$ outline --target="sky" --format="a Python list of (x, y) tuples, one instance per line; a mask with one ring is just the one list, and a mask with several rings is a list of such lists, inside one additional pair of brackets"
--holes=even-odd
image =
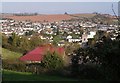
[(1, 0), (1, 2), (118, 2), (120, 0)]
[(64, 14), (66, 12), (71, 14), (82, 13), (91, 13), (96, 12), (106, 14), (112, 14), (113, 16), (112, 8), (112, 4), (114, 5), (114, 9), (117, 15), (118, 13), (118, 3), (116, 2), (2, 2), (2, 11), (0, 12), (5, 13), (34, 13), (36, 12), (42, 14)]

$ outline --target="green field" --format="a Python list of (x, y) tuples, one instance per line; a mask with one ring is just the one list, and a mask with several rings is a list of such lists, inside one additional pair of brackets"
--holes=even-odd
[(77, 81), (74, 79), (66, 78), (58, 76), (44, 75), (46, 74), (35, 75), (31, 73), (21, 72), (12, 71), (8, 70), (4, 70), (3, 73), (3, 81)]
[(67, 83), (109, 83), (107, 81), (95, 80), (84, 80), (86, 79), (83, 80), (79, 79), (81, 80), (77, 79), (70, 78), (57, 76), (53, 75), (55, 76), (42, 74), (38, 75), (35, 75), (31, 73), (21, 72), (12, 71), (8, 70), (4, 70), (3, 73), (3, 80), (2, 81), (6, 83), (6, 82), (10, 82), (10, 83), (14, 82), (19, 83), (20, 82), (24, 83), (25, 82), (26, 83), (27, 82), (31, 83), (44, 82), (42, 81), (46, 82), (44, 81), (51, 82), (49, 81), (57, 83), (55, 82), (59, 83), (58, 82), (62, 83), (60, 81)]
[(4, 70), (3, 73), (3, 81), (2, 79), (3, 83), (5, 81), (6, 82), (7, 81), (11, 82), (9, 81), (16, 81), (16, 83), (21, 82), (19, 81), (23, 82), (21, 81), (26, 82), (24, 81), (34, 82), (32, 83), (36, 82), (35, 83), (41, 81), (65, 81), (65, 83), (73, 83), (77, 82), (82, 83), (107, 83), (105, 81), (95, 80), (81, 80), (70, 78), (57, 76), (53, 75), (55, 76), (42, 74), (38, 75), (35, 75), (31, 73), (21, 72), (12, 71), (8, 70)]

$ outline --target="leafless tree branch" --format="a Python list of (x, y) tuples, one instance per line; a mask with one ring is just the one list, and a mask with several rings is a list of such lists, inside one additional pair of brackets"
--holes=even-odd
[(114, 10), (113, 5), (112, 3), (112, 10), (114, 14), (118, 21), (120, 21), (119, 17), (117, 16)]

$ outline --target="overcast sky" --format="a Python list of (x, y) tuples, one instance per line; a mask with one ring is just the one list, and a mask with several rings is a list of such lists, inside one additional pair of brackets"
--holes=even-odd
[(117, 14), (118, 12), (118, 3), (116, 2), (2, 2), (2, 13), (26, 13), (24, 12), (29, 13), (34, 13), (36, 12), (42, 14), (64, 14), (64, 12), (67, 12), (72, 14), (73, 13), (91, 13), (96, 12), (100, 13), (113, 14), (111, 7), (113, 3), (115, 11)]

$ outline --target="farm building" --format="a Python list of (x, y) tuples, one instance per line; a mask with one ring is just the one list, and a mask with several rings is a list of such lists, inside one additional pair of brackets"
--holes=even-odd
[(44, 56), (48, 51), (53, 53), (54, 52), (58, 53), (58, 55), (62, 56), (63, 59), (65, 54), (64, 48), (60, 47), (55, 47), (51, 45), (43, 45), (41, 46), (40, 46), (27, 53), (21, 57), (20, 58), (21, 61), (24, 61), (28, 63), (40, 63), (42, 60)]
[(26, 70), (29, 71), (33, 72), (34, 73), (39, 73), (40, 69), (40, 64), (44, 57), (44, 56), (48, 51), (52, 53), (56, 52), (56, 53), (64, 59), (65, 53), (64, 48), (60, 47), (56, 47), (51, 45), (44, 45), (40, 46), (27, 53), (18, 59), (21, 61), (25, 62), (26, 64)]

